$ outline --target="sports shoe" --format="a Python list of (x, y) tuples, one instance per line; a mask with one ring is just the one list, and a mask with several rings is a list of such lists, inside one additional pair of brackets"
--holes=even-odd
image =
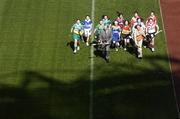
[(89, 46), (89, 44), (90, 43), (86, 42), (86, 46)]
[(78, 51), (74, 50), (74, 54), (75, 53)]
[(77, 50), (80, 50), (80, 47), (78, 45)]
[(151, 49), (153, 53), (155, 50), (154, 48)]
[(118, 51), (118, 48), (116, 48), (115, 51)]

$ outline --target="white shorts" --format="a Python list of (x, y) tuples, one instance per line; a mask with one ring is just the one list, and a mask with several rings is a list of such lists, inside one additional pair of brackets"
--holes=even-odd
[(85, 37), (89, 37), (91, 34), (91, 29), (84, 29), (84, 35)]

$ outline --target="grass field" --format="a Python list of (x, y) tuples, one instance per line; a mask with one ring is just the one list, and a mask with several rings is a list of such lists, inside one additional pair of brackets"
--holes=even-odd
[[(76, 18), (84, 19), (85, 15), (91, 14), (91, 0), (5, 0), (1, 0), (0, 3), (0, 89), (0, 119), (73, 119), (88, 119), (90, 116), (90, 110), (93, 110), (93, 119), (177, 119), (177, 112), (170, 72), (169, 61), (167, 56), (166, 43), (165, 38), (163, 33), (157, 36), (156, 45), (156, 52), (152, 53), (149, 49), (143, 49), (144, 56), (143, 60), (138, 60), (130, 50), (126, 52), (122, 50), (118, 52), (111, 51), (111, 61), (108, 65), (101, 57), (93, 57), (94, 63), (94, 80), (90, 82), (90, 66), (91, 62), (90, 55), (90, 47), (86, 47), (84, 43), (81, 44), (81, 49), (79, 53), (74, 55), (69, 44), (71, 42), (70, 29)], [(162, 30), (162, 26), (158, 0), (132, 0), (127, 2), (126, 0), (96, 0), (95, 5), (95, 22), (96, 24), (103, 14), (109, 15), (111, 19), (115, 19), (117, 10), (122, 11), (127, 19), (131, 18), (135, 10), (137, 10), (144, 19), (152, 9), (156, 12), (159, 26)], [(93, 98), (93, 105), (90, 105), (91, 98)], [(92, 90), (94, 95), (89, 95)]]

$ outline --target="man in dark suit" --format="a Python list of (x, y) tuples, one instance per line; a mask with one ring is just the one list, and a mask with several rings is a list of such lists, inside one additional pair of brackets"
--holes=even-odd
[(111, 25), (107, 26), (104, 26), (104, 27), (100, 34), (99, 39), (101, 43), (104, 50), (103, 49), (103, 54), (105, 58), (106, 61), (109, 62), (109, 57), (110, 51), (109, 53), (110, 49), (110, 45), (112, 40), (112, 32)]

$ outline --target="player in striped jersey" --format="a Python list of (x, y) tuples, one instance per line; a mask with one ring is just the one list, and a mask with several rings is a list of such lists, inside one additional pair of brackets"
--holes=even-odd
[(129, 21), (126, 20), (124, 23), (124, 25), (122, 29), (122, 36), (124, 47), (123, 45), (124, 49), (124, 50), (128, 50), (126, 48), (127, 44), (131, 43), (130, 42), (130, 39), (132, 39), (131, 34), (131, 28), (129, 24)]

